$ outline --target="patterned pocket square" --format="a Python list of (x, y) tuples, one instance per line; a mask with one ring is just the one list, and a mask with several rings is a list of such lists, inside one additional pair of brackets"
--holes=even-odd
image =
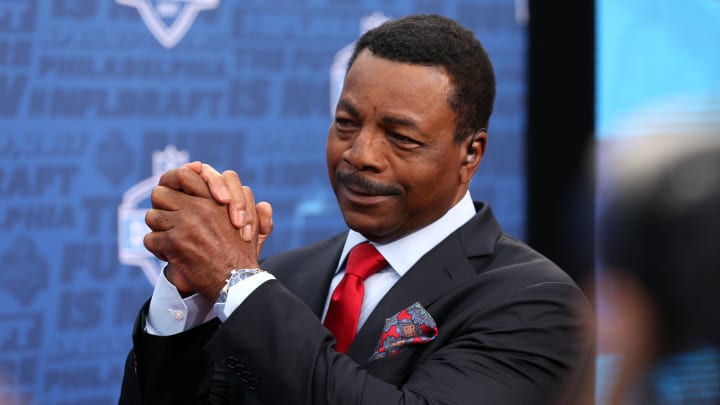
[(435, 321), (425, 309), (417, 302), (386, 320), (377, 348), (369, 360), (370, 361), (393, 356), (399, 354), (403, 348), (415, 344), (423, 344), (428, 343), (436, 338), (438, 334), (438, 330)]

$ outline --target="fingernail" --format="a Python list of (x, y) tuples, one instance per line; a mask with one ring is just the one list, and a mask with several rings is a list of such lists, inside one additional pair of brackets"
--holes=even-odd
[(245, 241), (250, 241), (252, 238), (252, 226), (248, 224), (243, 227), (242, 234), (243, 239), (247, 240)]
[(214, 173), (219, 175), (220, 173), (214, 168), (208, 164), (202, 164), (203, 168), (205, 168), (210, 171)]

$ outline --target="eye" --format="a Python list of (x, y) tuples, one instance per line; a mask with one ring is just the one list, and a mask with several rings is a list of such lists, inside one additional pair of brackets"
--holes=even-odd
[(387, 137), (391, 139), (394, 143), (398, 145), (406, 148), (410, 148), (423, 146), (424, 144), (414, 139), (396, 132), (387, 132)]
[(357, 125), (355, 121), (347, 118), (337, 117), (334, 119), (336, 129), (340, 131), (348, 131), (353, 129), (357, 127)]

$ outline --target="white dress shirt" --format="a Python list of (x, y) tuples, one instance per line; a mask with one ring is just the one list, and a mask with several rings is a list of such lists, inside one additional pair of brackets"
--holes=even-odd
[[(398, 240), (384, 244), (372, 243), (388, 262), (388, 266), (365, 280), (365, 293), (361, 309), (358, 328), (362, 326), (378, 303), (391, 287), (424, 255), (475, 215), (475, 210), (469, 191), (460, 201), (436, 221)], [(227, 300), (224, 304), (213, 303), (198, 294), (182, 299), (173, 285), (161, 274), (155, 287), (150, 305), (146, 327), (146, 332), (157, 335), (172, 335), (192, 328), (217, 316), (221, 321), (225, 321), (236, 308), (258, 287), (265, 282), (275, 278), (269, 273), (263, 272), (239, 282), (229, 289)], [(350, 229), (327, 295), (323, 316), (324, 320), (332, 293), (344, 275), (346, 258), (353, 247), (367, 240), (364, 236)]]

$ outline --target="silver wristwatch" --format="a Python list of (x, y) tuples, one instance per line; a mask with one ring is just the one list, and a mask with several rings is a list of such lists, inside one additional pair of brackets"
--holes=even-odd
[(244, 268), (242, 269), (235, 269), (231, 270), (230, 274), (223, 288), (222, 289), (216, 302), (218, 303), (222, 303), (226, 302), (229, 291), (231, 287), (239, 282), (255, 275), (263, 271), (262, 269), (252, 268)]

